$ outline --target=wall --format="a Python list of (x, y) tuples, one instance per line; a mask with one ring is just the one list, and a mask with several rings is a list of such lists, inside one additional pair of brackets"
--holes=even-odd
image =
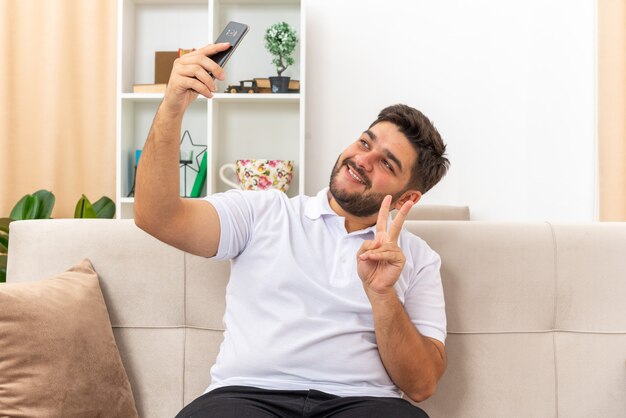
[(526, 0), (522, 1), (470, 0), (411, 1), (315, 0), (306, 3), (307, 23), (307, 177), (306, 192), (310, 194), (327, 185), (330, 170), (338, 155), (374, 119), (381, 108), (392, 103), (403, 102), (418, 108), (433, 120), (447, 143), (452, 166), (449, 175), (423, 198), (422, 203), (469, 205), (474, 219), (495, 220), (593, 220), (597, 218), (596, 175), (596, 0)]
[[(447, 142), (452, 166), (449, 175), (422, 200), (426, 203), (470, 205), (474, 219), (502, 220), (593, 220), (596, 215), (595, 118), (596, 0), (507, 0), (386, 0), (308, 0), (306, 6), (308, 38), (307, 53), (307, 194), (327, 185), (330, 170), (338, 154), (373, 120), (382, 106), (404, 101), (424, 111), (436, 124)], [(59, 157), (58, 150), (77, 148), (59, 145), (50, 139), (57, 131), (46, 124), (19, 123), (33, 120), (33, 109), (43, 102), (41, 92), (54, 92), (45, 96), (48, 105), (76, 119), (75, 107), (81, 107), (82, 86), (68, 81), (78, 89), (70, 94), (55, 93), (69, 90), (54, 74), (73, 74), (57, 65), (51, 76), (50, 59), (65, 56), (60, 51), (97, 52), (105, 64), (93, 67), (87, 54), (88, 68), (114, 74), (115, 24), (88, 26), (99, 30), (98, 50), (57, 45), (55, 35), (62, 32), (49, 20), (49, 8), (62, 14), (58, 4), (67, 4), (73, 12), (66, 15), (83, 23), (62, 25), (82, 32), (87, 21), (75, 2), (54, 1), (45, 8), (33, 9), (32, 2), (0, 2), (4, 7), (23, 6), (24, 21), (16, 11), (2, 8), (5, 25), (0, 37), (13, 66), (3, 66), (1, 79), (6, 100), (0, 101), (1, 163), (7, 183), (0, 194), (0, 216), (5, 216), (22, 194), (45, 186), (57, 193), (57, 217), (69, 216), (80, 193), (87, 192), (93, 200), (103, 194), (114, 195), (114, 140), (109, 140), (115, 127), (112, 79), (96, 83), (86, 76), (88, 97), (103, 105), (104, 111), (94, 102), (85, 108), (98, 114), (99, 125), (84, 125), (93, 132), (76, 135), (59, 135), (63, 138), (89, 138), (89, 144), (110, 146), (97, 152), (87, 150), (71, 159)], [(42, 49), (47, 66), (46, 83), (40, 76), (40, 54), (29, 51)], [(47, 119), (68, 128), (72, 123), (48, 111)], [(99, 15), (115, 19), (114, 2), (96, 2), (114, 7)], [(94, 174), (95, 186), (84, 183), (85, 172)], [(32, 147), (49, 146), (52, 152), (32, 153)], [(91, 36), (71, 37), (81, 44), (92, 42)], [(74, 106), (55, 106), (58, 97), (71, 102)], [(31, 41), (25, 43), (23, 34), (36, 34)], [(18, 68), (19, 80), (10, 70)], [(25, 108), (23, 120), (17, 113)], [(91, 170), (94, 160), (100, 168)], [(55, 64), (70, 62), (60, 58)]]

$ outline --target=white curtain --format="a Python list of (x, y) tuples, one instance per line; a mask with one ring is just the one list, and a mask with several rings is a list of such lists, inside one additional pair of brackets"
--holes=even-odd
[(600, 203), (600, 219), (607, 221), (626, 221), (626, 0), (598, 0), (598, 139)]
[(53, 217), (73, 217), (74, 206), (84, 192), (92, 202), (105, 195), (115, 200), (115, 114), (116, 60), (116, 16), (117, 2), (113, 0), (0, 0), (0, 151), (0, 217), (8, 216), (11, 208), (22, 195), (44, 188), (52, 191), (57, 198)]

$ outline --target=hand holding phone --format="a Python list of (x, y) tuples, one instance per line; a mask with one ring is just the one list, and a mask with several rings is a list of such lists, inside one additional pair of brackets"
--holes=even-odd
[[(223, 72), (214, 65), (217, 64), (221, 69), (230, 58), (248, 30), (248, 26), (237, 22), (230, 22), (214, 43), (207, 45), (176, 60), (168, 82), (162, 108), (173, 114), (184, 113), (190, 103), (196, 99), (199, 93), (210, 99), (217, 90), (217, 86), (214, 80), (218, 78), (223, 81)], [(217, 77), (211, 72), (215, 70)]]
[[(231, 46), (231, 48), (208, 57), (223, 68), (228, 61), (243, 38), (247, 33), (249, 28), (247, 25), (240, 23), (231, 21), (226, 26), (222, 32), (215, 41), (215, 44), (228, 42)], [(215, 79), (212, 73), (211, 76)]]

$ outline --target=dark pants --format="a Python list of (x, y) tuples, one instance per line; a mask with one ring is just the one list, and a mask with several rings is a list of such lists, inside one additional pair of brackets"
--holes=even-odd
[(231, 386), (216, 389), (201, 396), (189, 404), (175, 418), (203, 418), (207, 417), (224, 418), (263, 418), (267, 417), (288, 418), (294, 417), (313, 418), (333, 417), (338, 418), (428, 418), (427, 414), (419, 408), (400, 398), (382, 397), (340, 397), (315, 390), (301, 391), (268, 390), (251, 387), (238, 386)]

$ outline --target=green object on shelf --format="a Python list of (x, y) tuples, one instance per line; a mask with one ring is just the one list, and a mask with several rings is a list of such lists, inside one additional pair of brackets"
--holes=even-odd
[(291, 55), (295, 49), (298, 41), (295, 30), (286, 22), (279, 22), (272, 25), (266, 30), (264, 38), (265, 42), (265, 48), (275, 57), (271, 62), (276, 66), (277, 74), (280, 77), (287, 67), (294, 64), (295, 60)]
[(192, 198), (196, 198), (200, 197), (201, 192), (206, 180), (207, 164), (207, 152), (204, 152), (199, 169), (194, 182), (190, 196)]

